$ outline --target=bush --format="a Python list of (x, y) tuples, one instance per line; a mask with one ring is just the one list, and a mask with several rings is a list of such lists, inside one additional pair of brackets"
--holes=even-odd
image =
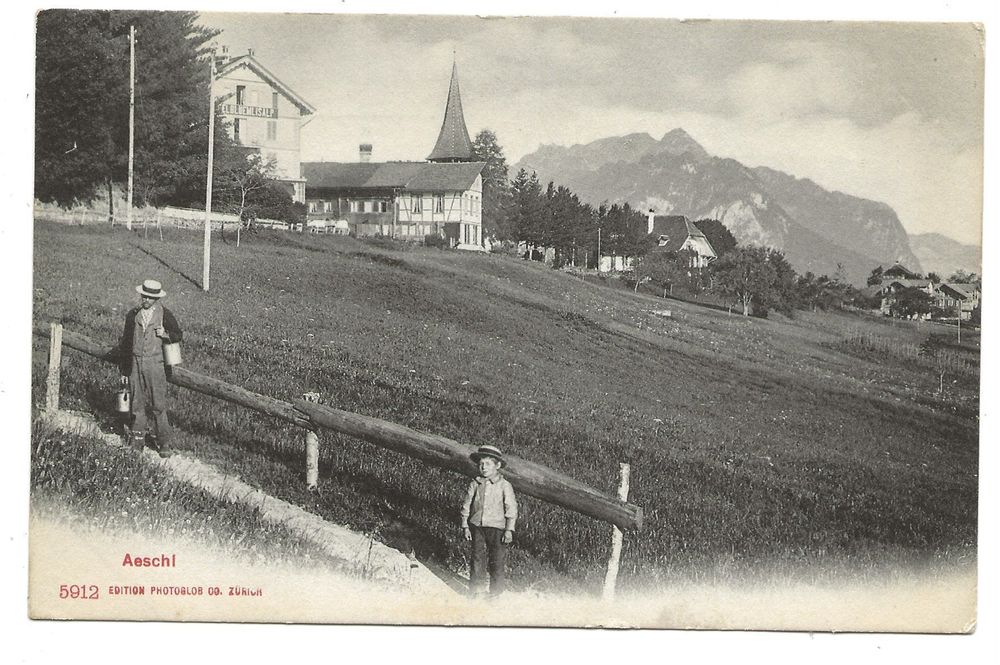
[(424, 236), (424, 245), (428, 247), (433, 247), (441, 249), (450, 249), (451, 247), (449, 240), (444, 236), (436, 234), (428, 234)]
[(519, 256), (517, 244), (508, 240), (493, 242), (490, 249), (490, 253), (503, 255), (517, 258)]

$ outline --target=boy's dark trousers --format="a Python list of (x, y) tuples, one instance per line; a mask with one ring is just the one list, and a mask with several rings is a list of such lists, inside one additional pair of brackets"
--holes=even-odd
[(469, 524), (472, 535), (472, 553), (470, 569), (470, 591), (477, 593), (485, 592), (487, 585), (487, 573), (489, 577), (489, 593), (494, 594), (499, 594), (503, 592), (505, 587), (505, 565), (507, 553), (507, 545), (502, 542), (504, 529), (489, 527), (479, 527)]

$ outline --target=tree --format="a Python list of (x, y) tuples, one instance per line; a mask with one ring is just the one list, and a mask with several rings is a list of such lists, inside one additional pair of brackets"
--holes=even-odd
[(664, 297), (673, 293), (674, 286), (681, 285), (688, 287), (697, 286), (696, 281), (697, 277), (690, 266), (692, 250), (682, 250), (678, 252), (651, 251), (637, 259), (637, 274), (649, 279), (651, 284), (662, 290)]
[(894, 316), (907, 318), (921, 315), (929, 313), (931, 310), (933, 299), (928, 293), (916, 287), (906, 287), (895, 292), (892, 296), (892, 300), (890, 304), (890, 314)]
[(718, 256), (720, 256), (732, 250), (737, 246), (737, 242), (735, 238), (726, 226), (718, 220), (706, 218), (693, 223), (706, 237)]
[[(248, 151), (241, 155), (227, 155), (229, 159), (219, 164), (219, 168), (213, 168), (213, 207), (221, 208), (235, 215), (239, 221), (237, 235), (237, 247), (240, 243), (240, 231), (245, 221), (254, 219), (256, 215), (250, 214), (255, 195), (271, 186), (276, 164), (274, 159), (266, 160), (256, 151)], [(224, 221), (220, 233), (224, 238)]]
[(954, 283), (977, 283), (979, 279), (978, 275), (973, 272), (968, 272), (962, 269), (959, 269), (949, 277), (948, 281)]
[(796, 300), (795, 285), (797, 274), (782, 252), (769, 247), (764, 250), (765, 261), (774, 269), (774, 280), (770, 289), (754, 300), (754, 315), (765, 319), (769, 309), (775, 309), (789, 316), (798, 304)]
[(744, 316), (749, 316), (752, 307), (765, 307), (772, 297), (778, 273), (770, 262), (768, 249), (756, 246), (737, 247), (718, 259), (713, 266), (713, 271), (716, 277), (716, 287), (722, 294), (731, 298), (742, 308)]
[(541, 186), (535, 173), (528, 174), (522, 167), (516, 175), (512, 183), (512, 204), (510, 214), (510, 239), (517, 243), (525, 243), (525, 245), (536, 245), (540, 242), (539, 224), (542, 212), (543, 203)]
[(218, 33), (196, 25), (196, 12), (102, 11), (50, 10), (39, 13), (36, 32), (36, 88), (35, 185), (37, 198), (67, 206), (77, 201), (93, 201), (99, 190), (106, 189), (111, 207), (113, 185), (127, 181), (129, 73), (129, 26), (136, 26), (135, 189), (137, 201), (189, 203), (199, 195), (204, 199), (209, 75), (206, 44)]
[(476, 136), (472, 145), (472, 153), (476, 160), (487, 163), (483, 171), (483, 224), (485, 235), (504, 240), (512, 240), (513, 236), (509, 220), (512, 201), (511, 184), (508, 175), (508, 166), (504, 152), (492, 130), (483, 129)]
[(867, 279), (866, 286), (876, 286), (881, 285), (883, 279), (883, 275), (884, 271), (881, 265), (872, 270), (872, 271)]
[(936, 284), (942, 283), (943, 281), (939, 275), (935, 272), (928, 272), (926, 278), (926, 279)]

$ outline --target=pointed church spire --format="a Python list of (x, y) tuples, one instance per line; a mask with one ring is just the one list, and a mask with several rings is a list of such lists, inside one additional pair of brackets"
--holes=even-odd
[(457, 71), (457, 62), (453, 62), (453, 67), (444, 118), (438, 139), (432, 152), (427, 159), (432, 162), (464, 162), (473, 160), (472, 145), (464, 119), (459, 87)]

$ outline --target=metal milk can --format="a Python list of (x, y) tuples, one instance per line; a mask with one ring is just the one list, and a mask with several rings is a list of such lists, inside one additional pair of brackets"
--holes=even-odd
[(163, 344), (163, 355), (165, 365), (170, 366), (178, 365), (182, 363), (181, 351), (179, 342), (169, 343)]

